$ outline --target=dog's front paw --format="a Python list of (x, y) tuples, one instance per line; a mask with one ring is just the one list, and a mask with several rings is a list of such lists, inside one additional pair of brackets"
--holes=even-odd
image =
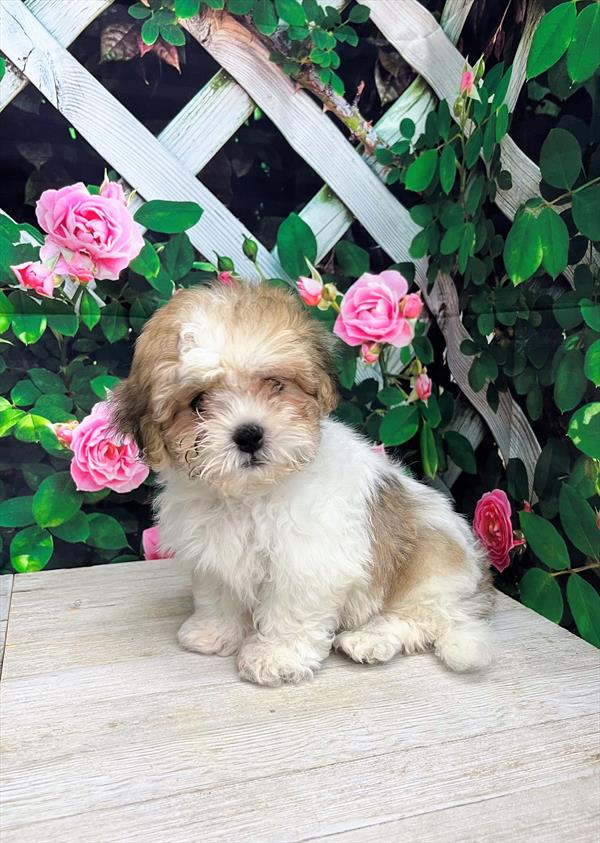
[(277, 686), (283, 683), (297, 683), (312, 678), (314, 672), (320, 665), (319, 659), (311, 652), (302, 653), (303, 647), (290, 645), (286, 643), (266, 643), (251, 639), (244, 644), (238, 658), (238, 666), (240, 677), (245, 680), (262, 685)]
[(385, 636), (381, 633), (359, 629), (339, 633), (334, 640), (334, 648), (343, 651), (354, 661), (359, 663), (374, 664), (388, 661), (398, 652), (393, 642), (386, 640)]
[(242, 631), (236, 626), (211, 618), (201, 617), (196, 613), (185, 621), (179, 630), (177, 636), (179, 644), (185, 649), (209, 655), (230, 656), (238, 652), (243, 636)]

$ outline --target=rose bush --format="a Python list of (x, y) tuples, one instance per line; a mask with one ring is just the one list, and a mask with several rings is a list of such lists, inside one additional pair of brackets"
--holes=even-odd
[[(338, 368), (342, 397), (336, 416), (363, 432), (381, 449), (404, 458), (409, 469), (451, 489), (460, 510), (474, 517), (474, 528), (496, 569), (496, 585), (538, 611), (600, 645), (600, 603), (597, 592), (600, 546), (597, 518), (600, 456), (599, 350), (600, 328), (597, 258), (599, 203), (598, 136), (587, 103), (597, 81), (597, 66), (567, 85), (559, 81), (578, 64), (565, 36), (561, 73), (543, 65), (545, 52), (533, 43), (528, 66), (545, 115), (559, 111), (538, 155), (542, 180), (540, 194), (529, 199), (510, 223), (501, 217), (494, 202), (498, 191), (510, 191), (512, 176), (503, 166), (502, 142), (511, 120), (505, 100), (511, 74), (499, 61), (486, 75), (481, 61), (456, 81), (456, 100), (451, 110), (444, 102), (429, 114), (420, 132), (410, 118), (402, 119), (396, 143), (376, 142), (373, 150), (389, 186), (408, 207), (419, 230), (411, 246), (413, 262), (392, 263), (354, 228), (320, 260), (315, 236), (299, 214), (291, 213), (277, 229), (276, 252), (286, 279), (267, 278), (265, 283), (293, 285), (312, 315), (340, 337)], [(201, 210), (192, 203), (147, 203), (132, 217), (122, 187), (106, 180), (98, 187), (77, 184), (43, 193), (38, 211), (41, 231), (0, 216), (0, 385), (0, 456), (8, 489), (0, 506), (0, 524), (6, 531), (6, 563), (23, 572), (51, 564), (114, 562), (166, 554), (151, 523), (151, 478), (133, 444), (114, 439), (103, 408), (109, 390), (127, 374), (134, 340), (153, 311), (182, 288), (210, 282), (239, 283), (233, 259), (219, 255), (213, 264), (196, 254), (185, 231), (199, 221)], [(447, 365), (443, 336), (423, 307), (423, 297), (441, 273), (453, 278), (459, 301), (458, 312), (444, 315), (460, 321), (471, 389), (493, 415), (507, 393), (525, 416), (542, 448), (534, 470), (528, 472), (519, 458), (503, 459), (485, 424), (480, 436), (464, 411), (465, 403)], [(575, 92), (590, 119), (560, 123), (560, 106)], [(258, 245), (246, 237), (242, 252), (260, 268)], [(557, 37), (541, 21), (542, 41)]]

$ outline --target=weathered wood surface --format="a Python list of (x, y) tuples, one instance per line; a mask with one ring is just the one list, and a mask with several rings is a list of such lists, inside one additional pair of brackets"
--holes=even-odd
[[(194, 200), (206, 210), (203, 218), (189, 232), (190, 238), (201, 253), (212, 257), (214, 251), (234, 257), (238, 269), (251, 278), (258, 277), (254, 265), (244, 256), (241, 248), (244, 235), (253, 236), (211, 192), (174, 158), (150, 132), (49, 34), (33, 14), (18, 0), (4, 0), (0, 5), (0, 48), (18, 68), (124, 178), (146, 199)], [(267, 272), (275, 277), (285, 277), (277, 260), (264, 250), (263, 263)]]
[(10, 609), (13, 581), (13, 575), (2, 575), (0, 578), (0, 677), (2, 670), (4, 650), (7, 626)]
[[(69, 13), (65, 15), (65, 0), (24, 0), (24, 3), (49, 32), (55, 37), (60, 44), (66, 47), (98, 16), (115, 0), (69, 0)], [(0, 82), (0, 112), (28, 85), (28, 80), (13, 65), (8, 64), (4, 78)]]
[(191, 609), (188, 576), (168, 560), (26, 575), (15, 578), (2, 689), (2, 843), (151, 841), (158, 843), (197, 840), (297, 841), (329, 839), (417, 843), (477, 841), (593, 841), (599, 830), (600, 793), (593, 763), (598, 750), (598, 650), (501, 595), (494, 623), (498, 640), (497, 663), (485, 674), (464, 676), (448, 673), (431, 654), (400, 658), (380, 667), (359, 666), (333, 655), (312, 683), (278, 689), (259, 688), (239, 681), (232, 660), (181, 652), (175, 641), (175, 630)]

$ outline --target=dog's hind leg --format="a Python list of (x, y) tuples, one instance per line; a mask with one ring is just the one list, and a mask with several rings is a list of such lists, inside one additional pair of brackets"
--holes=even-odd
[[(411, 654), (433, 648), (437, 656), (453, 671), (467, 671), (486, 667), (491, 663), (492, 653), (489, 627), (484, 617), (488, 608), (486, 596), (482, 593), (460, 598), (452, 594), (451, 579), (442, 582), (429, 582), (411, 592), (395, 604), (388, 605), (386, 609), (355, 629), (339, 632), (334, 641), (334, 647), (344, 652), (355, 661), (365, 663), (386, 662), (398, 653)], [(443, 592), (438, 591), (438, 584), (445, 587)]]

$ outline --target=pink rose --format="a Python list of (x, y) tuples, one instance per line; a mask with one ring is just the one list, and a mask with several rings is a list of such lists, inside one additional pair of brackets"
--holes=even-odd
[(408, 319), (417, 319), (420, 315), (423, 309), (423, 303), (420, 294), (416, 293), (411, 293), (401, 300), (399, 307), (401, 315)]
[(323, 285), (322, 281), (309, 277), (301, 277), (298, 279), (297, 286), (298, 294), (304, 303), (309, 306), (317, 306), (322, 299), (323, 291)]
[(144, 530), (142, 534), (142, 545), (144, 553), (144, 558), (147, 560), (172, 558), (174, 556), (173, 552), (162, 550), (160, 546), (160, 536), (158, 526), (153, 526)]
[(485, 548), (492, 564), (499, 572), (503, 571), (510, 563), (509, 551), (515, 547), (523, 544), (524, 540), (515, 540), (513, 536), (513, 530), (511, 522), (511, 507), (507, 495), (500, 488), (484, 494), (478, 502), (476, 506), (473, 524), (473, 530)]
[(416, 377), (414, 386), (418, 397), (420, 400), (426, 402), (431, 395), (432, 391), (432, 381), (426, 373), (426, 371), (423, 371)]
[(53, 425), (54, 431), (59, 442), (65, 447), (70, 448), (73, 437), (74, 430), (79, 424), (76, 420), (64, 423), (57, 423)]
[(140, 486), (149, 474), (149, 468), (140, 460), (138, 447), (131, 439), (118, 436), (114, 430), (108, 402), (100, 402), (94, 405), (90, 414), (74, 429), (70, 444), (73, 454), (70, 469), (78, 491), (97, 491), (106, 488), (122, 493), (131, 491)]
[(120, 274), (139, 253), (143, 246), (143, 239), (140, 229), (127, 209), (120, 200), (102, 195), (90, 195), (82, 182), (56, 190), (46, 190), (37, 202), (36, 215), (41, 228), (47, 233), (46, 244), (58, 247), (65, 256), (67, 263), (72, 259), (71, 253), (81, 253), (91, 260), (94, 267), (94, 278), (116, 280)]
[(227, 286), (234, 286), (234, 280), (231, 271), (220, 271), (217, 275), (217, 280), (226, 285)]
[(473, 90), (475, 77), (473, 71), (469, 70), (465, 70), (462, 75), (459, 89), (460, 93), (465, 93), (470, 94)]
[(127, 199), (121, 185), (117, 182), (105, 179), (100, 188), (100, 195), (107, 198), (114, 199), (127, 206)]
[(376, 445), (372, 445), (371, 450), (375, 453), (382, 456), (386, 456), (386, 452), (385, 447), (383, 444), (378, 444)]
[(52, 297), (54, 289), (54, 284), (53, 271), (39, 262), (33, 262), (29, 261), (21, 264), (10, 267), (17, 279), (20, 286), (25, 289), (30, 289), (40, 295), (48, 297)]
[(340, 311), (334, 326), (334, 331), (347, 345), (356, 346), (365, 343), (389, 343), (397, 347), (409, 346), (413, 338), (413, 329), (410, 323), (400, 312), (399, 303), (407, 294), (408, 284), (400, 272), (389, 270), (376, 275), (365, 273), (352, 285), (342, 300)]
[(53, 268), (53, 272), (57, 275), (62, 276), (69, 276), (84, 284), (88, 283), (94, 279), (94, 269), (93, 264), (89, 256), (84, 253), (80, 252), (73, 253), (67, 250), (62, 251), (57, 245), (51, 242), (47, 238), (45, 243), (40, 250), (40, 257)]
[(376, 363), (379, 357), (381, 349), (378, 345), (372, 345), (368, 343), (364, 343), (361, 347), (361, 358), (364, 363), (369, 365)]

